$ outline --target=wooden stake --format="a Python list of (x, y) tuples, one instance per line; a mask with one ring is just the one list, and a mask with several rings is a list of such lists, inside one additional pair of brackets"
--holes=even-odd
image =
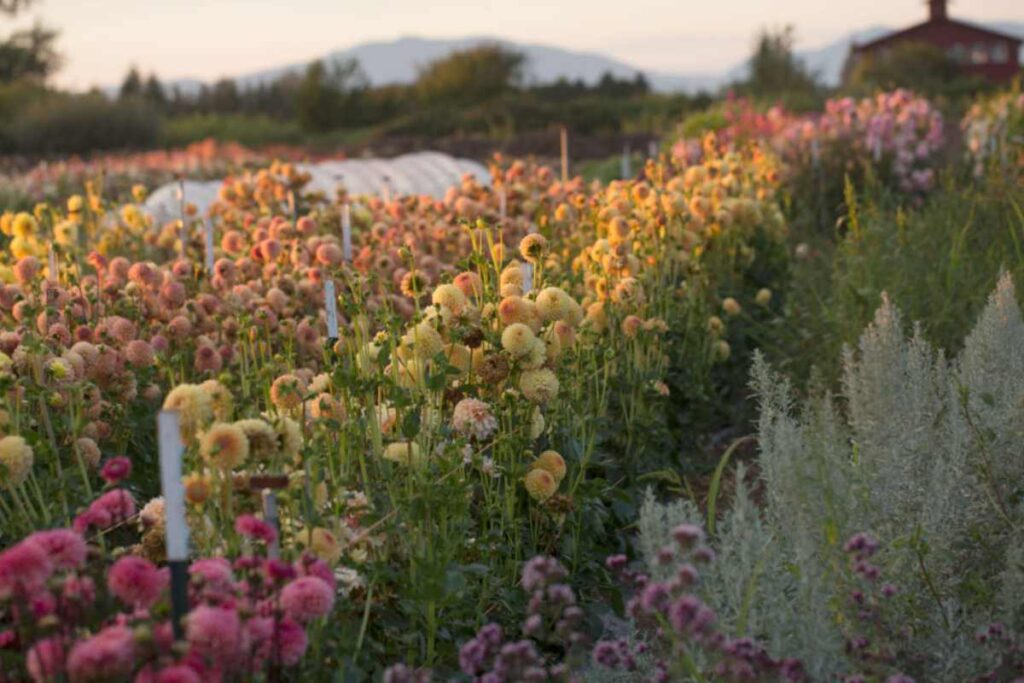
[(212, 220), (208, 218), (203, 221), (204, 225), (205, 239), (205, 265), (208, 277), (212, 277), (214, 269), (214, 230)]
[(55, 283), (59, 283), (59, 268), (57, 256), (52, 241), (48, 246), (48, 268), (49, 272), (48, 274), (49, 280)]
[(568, 139), (568, 135), (567, 128), (563, 125), (560, 129), (561, 163), (561, 175), (563, 183), (567, 182), (569, 177)]
[(188, 237), (187, 222), (184, 179), (179, 177), (179, 187), (178, 192), (180, 208), (180, 218), (181, 222), (180, 229), (180, 240), (181, 244), (180, 251), (180, 257), (184, 260), (187, 254), (187, 245)]

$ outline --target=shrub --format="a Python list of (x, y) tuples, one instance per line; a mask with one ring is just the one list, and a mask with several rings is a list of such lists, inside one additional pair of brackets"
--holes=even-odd
[(785, 349), (769, 352), (775, 363), (800, 358), (800, 363), (786, 368), (802, 383), (812, 366), (817, 366), (825, 382), (831, 382), (838, 372), (838, 351), (842, 344), (854, 342), (870, 319), (883, 290), (895, 305), (920, 324), (926, 337), (946, 352), (956, 352), (962, 343), (963, 333), (980, 312), (987, 292), (992, 290), (1002, 268), (1018, 279), (1024, 274), (1024, 195), (1019, 186), (995, 172), (975, 183), (965, 183), (950, 173), (940, 180), (940, 190), (929, 195), (917, 210), (907, 210), (877, 186), (854, 195), (848, 187), (847, 213), (837, 242), (813, 236), (794, 262), (794, 277), (787, 306), (789, 321), (772, 341)]
[(25, 109), (13, 124), (10, 133), (19, 151), (34, 154), (78, 154), (98, 150), (127, 149), (151, 147), (158, 142), (160, 131), (160, 120), (156, 111), (149, 105), (140, 101), (126, 101), (112, 102), (97, 93), (83, 96), (49, 98)]
[(270, 144), (300, 144), (304, 137), (298, 125), (293, 122), (280, 122), (266, 116), (252, 116), (241, 114), (195, 114), (168, 119), (163, 128), (161, 142), (164, 146), (173, 147), (185, 146), (198, 141), (212, 139), (222, 142), (235, 142), (250, 147), (258, 147)]
[[(975, 633), (996, 621), (1006, 625), (1003, 630), (1024, 628), (1018, 597), (1007, 599), (1024, 581), (1020, 558), (1024, 512), (1019, 500), (1024, 463), (1018, 443), (1024, 423), (1019, 409), (1024, 399), (1024, 326), (1010, 277), (1003, 277), (957, 359), (949, 361), (916, 333), (907, 339), (898, 310), (886, 299), (855, 349), (843, 354), (843, 404), (829, 394), (796, 404), (789, 383), (756, 358), (752, 382), (760, 404), (758, 469), (764, 487), (762, 512), (752, 504), (740, 468), (733, 504), (716, 526), (712, 542), (720, 561), (703, 572), (700, 596), (713, 609), (728, 632), (763, 639), (773, 657), (800, 657), (813, 681), (866, 670), (859, 652), (885, 647), (886, 657), (872, 662), (872, 675), (906, 673), (924, 680), (961, 681), (998, 665), (998, 655), (975, 644)], [(676, 524), (703, 522), (696, 508), (686, 503), (660, 505), (649, 499), (640, 516), (641, 550), (656, 579), (665, 579), (679, 568), (658, 560)], [(884, 619), (863, 586), (864, 577), (884, 576), (896, 583), (885, 591)], [(870, 553), (842, 543), (864, 530), (872, 534)], [(860, 647), (865, 618), (878, 619), (870, 646)], [(875, 578), (874, 590), (885, 587)]]

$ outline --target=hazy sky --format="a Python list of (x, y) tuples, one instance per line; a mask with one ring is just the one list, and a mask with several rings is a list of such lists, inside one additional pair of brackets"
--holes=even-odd
[[(55, 80), (59, 85), (76, 89), (118, 83), (131, 63), (138, 64), (146, 73), (154, 69), (162, 79), (189, 77), (208, 79), (306, 60), (361, 42), (405, 36), (446, 37), (484, 35), (602, 52), (641, 68), (669, 71), (714, 72), (745, 58), (758, 27), (795, 24), (799, 47), (815, 47), (843, 35), (848, 30), (876, 25), (901, 26), (921, 20), (926, 14), (925, 0), (474, 0), (467, 2), (416, 0), (39, 0), (37, 7), (10, 25), (24, 25), (37, 18), (60, 30), (59, 46), (67, 61)], [(969, 20), (1024, 20), (1024, 0), (952, 0), (950, 14)]]

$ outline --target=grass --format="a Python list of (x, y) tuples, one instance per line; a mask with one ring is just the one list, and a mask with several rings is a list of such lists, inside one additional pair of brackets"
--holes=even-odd
[(1003, 270), (1009, 271), (1019, 282), (1024, 274), (1024, 191), (1013, 178), (991, 173), (981, 182), (950, 173), (943, 178), (942, 185), (919, 206), (897, 202), (874, 188), (848, 194), (848, 212), (837, 224), (835, 237), (797, 231), (791, 293), (787, 306), (786, 330), (776, 351), (779, 360), (792, 359), (789, 370), (807, 380), (813, 366), (828, 384), (837, 376), (838, 351), (845, 344), (854, 343), (886, 293), (909, 321), (920, 324), (925, 336), (951, 354), (960, 349), (964, 330), (970, 328)]

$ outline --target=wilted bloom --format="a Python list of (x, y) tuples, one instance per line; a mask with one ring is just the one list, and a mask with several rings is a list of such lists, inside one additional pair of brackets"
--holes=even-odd
[(301, 405), (306, 388), (305, 383), (294, 374), (285, 374), (277, 378), (273, 383), (271, 387), (271, 400), (275, 406), (282, 410), (290, 410)]
[(543, 405), (548, 403), (558, 395), (559, 389), (559, 381), (553, 372), (545, 367), (533, 370), (527, 370), (522, 373), (519, 383), (519, 387), (525, 397), (532, 402)]
[(535, 264), (541, 261), (547, 252), (548, 246), (547, 240), (541, 235), (537, 233), (533, 233), (525, 236), (521, 241), (519, 246), (519, 250), (522, 257), (529, 262)]
[(498, 427), (497, 421), (487, 403), (473, 398), (464, 398), (453, 409), (452, 424), (455, 430), (464, 436), (473, 438), (479, 441), (485, 441), (495, 433)]

